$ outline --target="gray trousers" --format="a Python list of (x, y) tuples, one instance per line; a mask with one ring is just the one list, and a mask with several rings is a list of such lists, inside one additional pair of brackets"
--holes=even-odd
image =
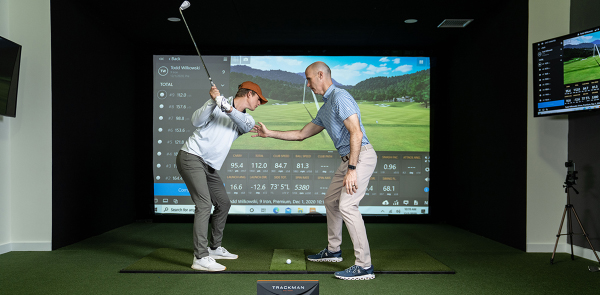
[(348, 162), (342, 162), (335, 173), (324, 200), (326, 208), (327, 223), (328, 231), (328, 250), (334, 252), (339, 251), (342, 241), (342, 229), (343, 223), (345, 223), (353, 244), (355, 257), (356, 257), (355, 264), (364, 268), (371, 266), (371, 259), (369, 243), (367, 237), (366, 230), (362, 216), (359, 210), (359, 204), (366, 192), (367, 186), (377, 163), (377, 156), (371, 145), (363, 147), (367, 150), (361, 150), (357, 165), (357, 192), (351, 195), (346, 193), (346, 189), (343, 183), (344, 176), (346, 175)]
[(177, 168), (185, 183), (196, 207), (195, 210), (193, 230), (194, 254), (198, 259), (209, 255), (207, 248), (208, 244), (207, 236), (210, 213), (213, 204), (215, 208), (213, 212), (211, 232), (211, 247), (217, 247), (221, 246), (222, 239), (227, 217), (231, 204), (223, 183), (216, 170), (204, 163), (200, 157), (180, 150), (176, 159)]

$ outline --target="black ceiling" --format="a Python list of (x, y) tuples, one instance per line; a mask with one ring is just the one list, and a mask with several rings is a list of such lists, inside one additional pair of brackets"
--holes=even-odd
[[(359, 2), (341, 1), (284, 1), (276, 0), (250, 1), (228, 0), (221, 1), (191, 0), (191, 6), (182, 12), (201, 51), (242, 49), (248, 51), (255, 49), (262, 51), (273, 49), (278, 50), (331, 50), (347, 48), (376, 50), (381, 49), (397, 49), (426, 50), (445, 45), (470, 33), (486, 23), (490, 17), (506, 9), (500, 9), (507, 1), (460, 0), (453, 1), (435, 0), (396, 1), (372, 0)], [(193, 50), (193, 44), (183, 21), (169, 22), (168, 17), (180, 17), (179, 8), (183, 0), (118, 1), (107, 0), (77, 2), (77, 9), (94, 20), (141, 46), (149, 46), (157, 50), (172, 51)], [(466, 28), (436, 28), (445, 19), (464, 19), (475, 19)], [(405, 19), (417, 19), (418, 23), (406, 24)]]

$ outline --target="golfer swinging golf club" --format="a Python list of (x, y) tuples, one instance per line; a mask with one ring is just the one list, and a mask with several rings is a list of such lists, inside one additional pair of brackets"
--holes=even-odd
[(343, 161), (335, 173), (325, 197), (328, 233), (328, 247), (317, 254), (307, 256), (308, 260), (320, 262), (341, 262), (342, 225), (344, 221), (353, 243), (356, 260), (354, 265), (343, 271), (335, 272), (335, 277), (346, 280), (366, 280), (375, 278), (371, 261), (369, 245), (363, 220), (358, 206), (366, 191), (368, 183), (376, 165), (377, 156), (366, 135), (361, 119), (359, 107), (353, 98), (348, 92), (333, 85), (330, 68), (324, 62), (316, 62), (307, 67), (305, 72), (308, 87), (316, 94), (323, 96), (324, 105), (320, 109), (315, 118), (300, 130), (286, 131), (278, 131), (270, 130), (261, 122), (250, 131), (256, 133), (253, 137), (273, 138), (291, 141), (300, 141), (312, 136), (326, 129)]
[[(221, 167), (235, 139), (251, 130), (256, 122), (250, 114), (246, 113), (246, 109), (253, 111), (259, 106), (269, 101), (262, 95), (261, 88), (255, 83), (248, 81), (239, 85), (237, 94), (232, 98), (227, 99), (221, 95), (218, 89), (213, 85), (209, 92), (211, 99), (192, 114), (192, 124), (197, 128), (184, 144), (178, 154), (176, 160), (177, 168), (187, 187), (195, 206), (195, 211), (193, 229), (194, 255), (192, 268), (197, 270), (210, 271), (224, 271), (226, 267), (216, 262), (215, 259), (236, 259), (238, 255), (230, 253), (221, 245), (226, 220), (231, 204), (223, 183), (217, 172)], [(207, 236), (211, 205), (214, 205), (211, 239), (209, 248)]]

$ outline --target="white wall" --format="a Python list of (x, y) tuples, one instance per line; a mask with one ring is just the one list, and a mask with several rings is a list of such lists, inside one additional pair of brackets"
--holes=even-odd
[[(0, 253), (3, 253), (7, 251), (7, 246), (10, 240), (10, 208), (9, 193), (10, 189), (9, 170), (9, 145), (8, 141), (10, 129), (10, 119), (0, 116)], [(0, 0), (0, 35), (8, 39), (8, 19), (7, 4), (5, 0)]]
[[(562, 186), (565, 180), (566, 170), (564, 164), (568, 159), (568, 116), (557, 116), (533, 118), (532, 59), (532, 43), (549, 39), (569, 33), (570, 11), (570, 0), (529, 0), (529, 35), (528, 110), (527, 188), (527, 252), (552, 252), (566, 201), (566, 195)], [(558, 252), (569, 252), (565, 237), (560, 238)]]
[(51, 49), (50, 0), (0, 0), (0, 35), (23, 46), (21, 64), (16, 118), (0, 117), (0, 254), (10, 251), (51, 250), (52, 224), (52, 177), (51, 90)]

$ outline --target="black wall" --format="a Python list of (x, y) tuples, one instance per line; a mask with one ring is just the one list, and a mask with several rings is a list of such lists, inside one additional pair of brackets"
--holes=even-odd
[(526, 241), (526, 185), (527, 115), (528, 1), (510, 1), (509, 5), (503, 6), (496, 16), (485, 20), (476, 20), (478, 26), (464, 28), (472, 31), (467, 38), (458, 39), (452, 44), (437, 49), (445, 54), (439, 57), (439, 92), (432, 99), (433, 124), (432, 129), (432, 184), (431, 201), (433, 214), (442, 214), (449, 223), (525, 251)]
[[(151, 215), (152, 205), (152, 157), (151, 54), (169, 48), (154, 48), (149, 44), (143, 44), (122, 33), (118, 26), (119, 20), (105, 20), (64, 0), (53, 0), (51, 4), (52, 20), (53, 130), (53, 249), (58, 248)], [(470, 30), (468, 35), (426, 50), (433, 53), (436, 61), (432, 68), (432, 137), (431, 212), (437, 221), (449, 223), (520, 249), (525, 249), (526, 209), (526, 171), (528, 2), (513, 0), (499, 8), (498, 17), (478, 20), (463, 30)], [(505, 19), (506, 14), (511, 16), (510, 22)]]
[(96, 16), (85, 10), (79, 10), (72, 2), (52, 0), (51, 6), (52, 60), (52, 100), (53, 196), (52, 239), (53, 249), (61, 247), (107, 231), (132, 222), (138, 213), (138, 198), (147, 190), (142, 183), (144, 178), (151, 182), (152, 172), (145, 174), (140, 167), (149, 166), (142, 159), (151, 140), (141, 130), (149, 130), (151, 125), (145, 125), (144, 121), (148, 114), (144, 109), (143, 96), (136, 85), (138, 72), (136, 67), (135, 48), (128, 38), (110, 25), (119, 21)]
[[(586, 113), (569, 114), (568, 158), (574, 161), (580, 178), (575, 188), (580, 192), (580, 195), (571, 190), (571, 200), (581, 220), (583, 226), (588, 235), (593, 246), (596, 250), (600, 250), (600, 128), (600, 112), (595, 111)], [(572, 33), (585, 30), (594, 27), (600, 26), (600, 17), (596, 12), (600, 10), (600, 2), (585, 0), (571, 0), (570, 31)], [(575, 235), (572, 244), (590, 249), (590, 245), (583, 235)], [(577, 222), (573, 220), (573, 233), (583, 233)], [(567, 232), (566, 225), (563, 229), (563, 233)], [(567, 171), (565, 167), (565, 175)], [(557, 220), (561, 217), (557, 216)]]

